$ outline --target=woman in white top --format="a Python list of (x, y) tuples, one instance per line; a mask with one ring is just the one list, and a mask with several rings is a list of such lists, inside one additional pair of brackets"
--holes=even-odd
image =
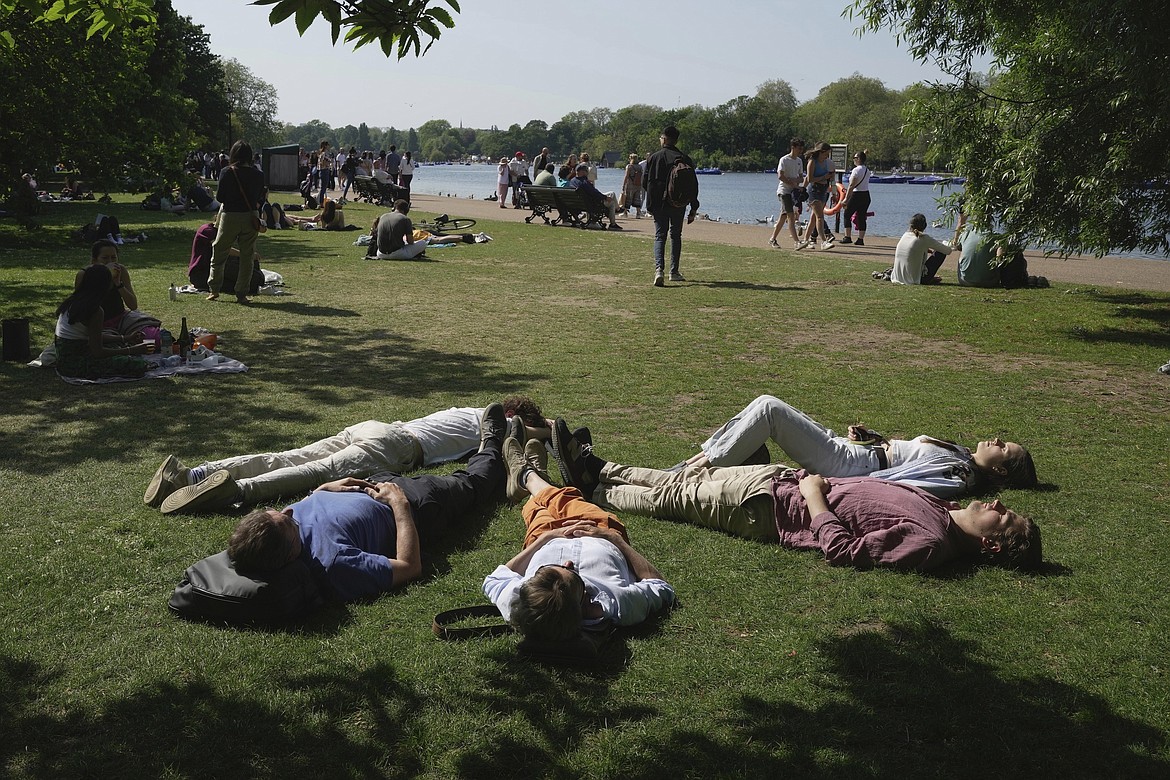
[(869, 188), (871, 173), (866, 165), (867, 151), (863, 150), (854, 155), (855, 166), (850, 175), (844, 202), (844, 237), (841, 244), (852, 244), (851, 231), (855, 221), (858, 232), (856, 246), (864, 246), (864, 238), (867, 227), (867, 217), (871, 201)]
[[(943, 257), (951, 252), (952, 248), (925, 233), (926, 219), (923, 214), (919, 213), (912, 216), (908, 230), (901, 238), (896, 248), (895, 259), (890, 281), (898, 284), (913, 285), (935, 283), (935, 274), (943, 261)], [(941, 253), (928, 263), (927, 254), (932, 250)]]
[(509, 160), (505, 157), (501, 157), (498, 166), (497, 193), (500, 209), (507, 208), (506, 201), (511, 180), (509, 166)]
[(154, 341), (141, 341), (141, 334), (135, 337), (138, 341), (132, 343), (116, 334), (103, 332), (103, 323), (106, 318), (102, 307), (103, 301), (115, 287), (114, 277), (107, 265), (95, 263), (85, 268), (78, 277), (74, 292), (62, 302), (56, 311), (58, 317), (55, 329), (55, 346), (57, 354), (57, 370), (63, 376), (97, 379), (103, 377), (141, 377), (147, 369), (147, 363), (140, 357), (153, 351)]
[(826, 477), (870, 476), (914, 485), (943, 498), (992, 487), (1033, 487), (1038, 483), (1032, 457), (1024, 446), (996, 438), (979, 442), (974, 450), (946, 441), (922, 435), (910, 440), (886, 438), (861, 426), (849, 426), (847, 437), (839, 437), (806, 414), (775, 397), (766, 395), (759, 397), (719, 429), (702, 446), (702, 451), (677, 466), (698, 468), (768, 463), (771, 459), (765, 444), (770, 437), (797, 465)]
[(405, 151), (400, 162), (398, 185), (406, 190), (403, 199), (410, 200), (410, 187), (413, 177), (415, 168), (410, 151)]

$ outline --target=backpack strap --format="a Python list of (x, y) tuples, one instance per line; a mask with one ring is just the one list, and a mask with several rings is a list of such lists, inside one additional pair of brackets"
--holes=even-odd
[[(451, 641), (472, 638), (495, 636), (512, 633), (512, 627), (504, 621), (498, 608), (494, 605), (477, 605), (447, 610), (436, 615), (431, 628), (438, 639)], [(490, 622), (483, 625), (474, 625), (466, 627), (453, 627), (460, 622), (473, 618), (494, 618), (500, 618), (499, 622)]]

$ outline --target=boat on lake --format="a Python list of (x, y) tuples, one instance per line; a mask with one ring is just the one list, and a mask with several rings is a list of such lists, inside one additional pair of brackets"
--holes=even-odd
[(908, 183), (912, 184), (933, 185), (951, 181), (949, 177), (943, 177), (932, 174), (922, 176), (910, 179)]
[(912, 177), (906, 175), (896, 174), (892, 174), (885, 176), (871, 175), (870, 179), (870, 183), (887, 184), (901, 184), (910, 182)]
[(695, 173), (699, 175), (722, 175), (723, 171), (717, 167), (713, 167), (709, 168), (700, 168), (696, 169)]

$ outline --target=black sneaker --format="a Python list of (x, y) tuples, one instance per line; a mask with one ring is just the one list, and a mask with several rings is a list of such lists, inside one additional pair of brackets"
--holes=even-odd
[(480, 423), (481, 439), (480, 452), (484, 450), (489, 441), (494, 441), (498, 447), (502, 447), (503, 441), (507, 435), (508, 425), (503, 406), (498, 403), (493, 403), (484, 410)]
[(857, 246), (861, 247), (865, 246), (864, 241), (864, 240), (860, 238), (855, 241), (853, 246)]
[(564, 485), (577, 488), (587, 500), (596, 486), (596, 481), (589, 473), (585, 465), (585, 456), (580, 443), (571, 434), (563, 418), (557, 418), (552, 430), (553, 455), (561, 474)]
[(848, 245), (853, 243), (852, 239), (848, 236), (844, 236), (839, 242), (843, 245)]

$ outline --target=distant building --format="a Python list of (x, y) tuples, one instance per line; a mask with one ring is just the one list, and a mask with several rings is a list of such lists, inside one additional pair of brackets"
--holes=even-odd
[(624, 167), (624, 162), (627, 157), (620, 152), (611, 150), (604, 153), (598, 163), (598, 167), (603, 168), (610, 168), (620, 166)]

